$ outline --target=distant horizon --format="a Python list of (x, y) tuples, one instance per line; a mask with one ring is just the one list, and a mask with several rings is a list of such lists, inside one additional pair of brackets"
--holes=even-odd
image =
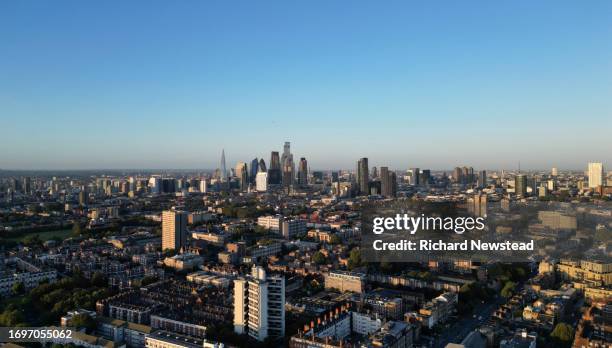
[[(173, 168), (169, 167), (167, 168), (80, 168), (48, 169), (41, 168), (33, 169), (16, 169), (0, 168), (0, 173), (23, 172), (98, 172), (102, 173), (107, 172), (136, 172), (140, 171), (153, 174), (157, 172), (214, 172), (220, 168)], [(404, 168), (400, 168), (388, 167), (393, 171), (407, 171), (414, 168), (431, 170), (433, 172), (452, 172), (455, 167), (471, 167), (476, 171), (485, 170), (495, 172), (505, 171), (510, 172), (518, 172), (519, 168), (479, 168), (465, 164), (443, 169), (417, 166), (412, 166)], [(309, 172), (322, 171), (355, 171), (357, 168), (314, 168), (309, 166)], [(520, 172), (551, 172), (552, 168), (525, 168), (521, 167)], [(559, 172), (587, 172), (586, 166), (590, 163), (588, 161), (584, 169), (571, 169), (556, 167)], [(612, 171), (607, 169), (605, 163), (601, 162), (594, 163), (603, 163), (605, 173)], [(227, 165), (228, 171), (232, 169), (235, 165)], [(374, 167), (379, 168), (383, 166), (369, 166), (370, 171)], [(250, 169), (250, 163), (247, 164)]]

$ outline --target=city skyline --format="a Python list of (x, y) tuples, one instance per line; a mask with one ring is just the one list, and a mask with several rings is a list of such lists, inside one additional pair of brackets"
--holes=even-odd
[[(231, 168), (235, 165), (245, 165), (251, 171), (252, 161), (241, 159), (226, 161), (226, 155), (225, 148), (222, 148), (220, 157), (217, 162), (217, 166), (207, 167), (170, 167), (148, 168), (144, 167), (140, 168), (135, 167), (81, 168), (4, 168), (0, 167), (0, 172), (34, 172), (39, 171), (43, 172), (81, 171), (140, 171), (151, 172), (158, 171), (162, 172), (181, 171), (199, 171), (212, 172), (219, 171), (226, 176), (229, 172), (225, 163), (230, 163), (229, 168)], [(590, 160), (584, 164), (582, 168), (565, 168), (553, 165), (547, 168), (540, 167), (526, 168), (520, 161), (516, 162), (514, 167), (499, 167), (495, 168), (486, 166), (477, 168), (481, 170), (529, 172), (547, 171), (588, 172), (590, 163), (600, 163), (603, 167), (604, 172), (607, 173), (607, 163), (600, 160)], [(328, 171), (339, 170), (348, 170), (357, 173), (360, 160), (366, 159), (366, 164), (371, 168), (387, 167), (390, 171), (410, 171), (413, 167), (415, 163), (401, 167), (395, 167), (379, 161), (374, 158), (363, 157), (356, 159), (352, 167), (312, 167), (308, 164), (308, 170)], [(457, 162), (446, 167), (434, 167), (420, 166), (420, 168), (432, 170), (437, 172), (446, 171), (450, 172), (458, 166), (460, 167), (465, 166), (476, 168), (468, 159), (468, 161), (462, 162)], [(257, 160), (262, 160), (270, 165), (271, 156), (278, 157), (279, 151), (271, 150), (267, 156), (254, 155)], [(285, 152), (287, 151), (290, 141), (284, 141)], [(310, 161), (309, 157), (299, 156), (298, 157)], [(276, 161), (283, 161), (276, 158)], [(367, 162), (370, 161), (369, 166)]]
[[(418, 168), (427, 169), (437, 172), (446, 172), (451, 173), (454, 168), (466, 166), (481, 170), (503, 171), (512, 172), (539, 172), (556, 170), (560, 172), (581, 172), (585, 173), (589, 171), (588, 167), (590, 163), (600, 163), (603, 167), (604, 173), (608, 173), (610, 170), (606, 162), (597, 159), (584, 162), (581, 168), (565, 168), (553, 165), (547, 168), (543, 167), (525, 167), (520, 161), (514, 164), (514, 167), (492, 167), (488, 166), (478, 167), (472, 164), (469, 160), (448, 165), (448, 167), (428, 167), (412, 162), (403, 166), (392, 166), (369, 157), (362, 157), (371, 162), (367, 165), (370, 169), (375, 168), (387, 167), (391, 171), (410, 171), (416, 164)], [(72, 171), (76, 172), (83, 171), (101, 172), (106, 171), (112, 172), (117, 171), (169, 172), (178, 171), (201, 171), (214, 173), (216, 170), (223, 172), (218, 159), (217, 165), (209, 167), (139, 167), (115, 167), (67, 168), (4, 168), (0, 167), (0, 172), (68, 172)], [(308, 171), (332, 171), (336, 170), (349, 171), (357, 173), (358, 169), (359, 158), (354, 161), (353, 166), (341, 167), (320, 167), (308, 165)], [(250, 172), (252, 163), (244, 159), (228, 160), (229, 168), (234, 169), (234, 165), (246, 165)], [(267, 157), (254, 155), (259, 160), (263, 159), (267, 165), (270, 159), (270, 153)], [(222, 158), (221, 162), (225, 162), (225, 149), (222, 149)], [(300, 155), (298, 157), (307, 159), (310, 164), (310, 158)], [(225, 174), (230, 173), (227, 168)]]

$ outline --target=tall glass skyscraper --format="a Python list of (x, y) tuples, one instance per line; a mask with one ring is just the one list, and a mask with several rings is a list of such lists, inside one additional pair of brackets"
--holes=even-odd
[(259, 170), (259, 162), (257, 158), (254, 158), (251, 162), (251, 164), (249, 176), (249, 181), (250, 183), (255, 184), (255, 179), (257, 174)]
[(225, 156), (224, 149), (222, 151), (220, 165), (220, 180), (224, 182), (227, 181), (227, 173)]
[(268, 170), (268, 184), (273, 185), (279, 185), (281, 182), (281, 166), (279, 154), (276, 150), (271, 152), (270, 167)]

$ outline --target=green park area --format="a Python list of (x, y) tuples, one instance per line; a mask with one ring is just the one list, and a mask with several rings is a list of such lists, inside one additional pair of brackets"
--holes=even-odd
[(72, 231), (69, 227), (68, 229), (62, 229), (49, 231), (37, 232), (26, 232), (22, 234), (17, 235), (13, 235), (6, 238), (7, 241), (18, 242), (22, 242), (28, 238), (34, 237), (34, 236), (38, 235), (39, 239), (44, 242), (45, 241), (58, 238), (62, 240), (69, 237)]

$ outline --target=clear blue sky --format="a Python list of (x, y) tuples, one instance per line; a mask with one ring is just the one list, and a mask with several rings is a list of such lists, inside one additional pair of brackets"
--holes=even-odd
[(281, 151), (283, 142), (290, 139), (295, 157), (306, 156), (312, 168), (354, 168), (358, 158), (368, 156), (372, 165), (442, 169), (465, 164), (480, 168), (514, 168), (519, 160), (524, 168), (584, 168), (589, 160), (612, 164), (612, 1), (368, 1), (100, 1), (0, 0), (0, 169), (112, 168), (217, 168), (221, 150), (225, 148), (229, 168), (237, 162), (263, 156), (268, 163), (271, 150)]

